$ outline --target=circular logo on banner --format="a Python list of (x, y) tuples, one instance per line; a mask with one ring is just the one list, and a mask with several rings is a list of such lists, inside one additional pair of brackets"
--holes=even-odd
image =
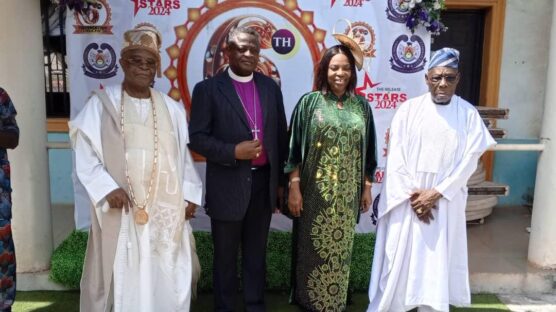
[[(370, 25), (361, 21), (351, 23), (352, 28), (351, 29), (354, 39), (359, 45), (363, 51), (365, 57), (375, 57), (376, 50), (375, 48), (376, 38), (374, 30)], [(344, 32), (345, 35), (348, 35), (350, 31), (350, 27), (347, 27)]]
[(387, 0), (387, 9), (386, 11), (388, 19), (394, 22), (401, 23), (405, 23), (408, 16), (410, 7), (409, 6), (410, 0)]
[[(317, 27), (313, 20), (313, 12), (301, 10), (295, 0), (262, 0), (226, 1), (206, 0), (202, 6), (188, 8), (188, 21), (174, 27), (176, 38), (175, 43), (166, 49), (170, 58), (170, 63), (164, 74), (170, 80), (171, 88), (168, 94), (176, 100), (183, 100), (186, 108), (190, 108), (190, 90), (194, 82), (214, 76), (225, 69), (229, 65), (224, 52), (227, 34), (235, 28), (242, 26), (250, 27), (259, 33), (261, 40), (260, 60), (256, 70), (268, 76), (284, 86), (284, 82), (288, 83), (287, 88), (300, 88), (294, 94), (303, 93), (312, 88), (312, 82), (308, 80), (305, 84), (300, 84), (298, 74), (300, 70), (312, 72), (319, 60), (321, 53), (325, 48), (324, 42), (326, 31)], [(198, 50), (205, 51), (203, 55), (198, 54)], [(299, 49), (299, 45), (303, 45), (307, 48)]]
[(113, 48), (109, 44), (105, 43), (100, 44), (100, 46), (96, 43), (90, 43), (85, 49), (83, 55), (83, 63), (82, 67), (86, 76), (97, 79), (105, 79), (113, 77), (116, 75), (118, 67), (116, 64), (116, 54)]
[(294, 49), (295, 45), (295, 36), (290, 30), (286, 29), (280, 29), (275, 32), (272, 36), (272, 47), (275, 52), (279, 54), (285, 55), (289, 53)]
[(91, 33), (112, 34), (112, 25), (110, 24), (111, 16), (111, 9), (107, 1), (108, 0), (98, 0), (94, 3), (89, 3), (87, 8), (82, 10), (75, 10), (74, 15), (75, 22), (74, 27), (74, 34)]
[(390, 60), (391, 68), (396, 71), (403, 73), (414, 73), (423, 70), (426, 62), (425, 55), (425, 45), (423, 40), (418, 35), (413, 35), (409, 37), (405, 34), (398, 37), (394, 42), (392, 49), (392, 56)]

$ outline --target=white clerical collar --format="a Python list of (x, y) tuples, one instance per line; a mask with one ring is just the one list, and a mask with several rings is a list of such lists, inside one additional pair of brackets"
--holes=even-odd
[(231, 78), (236, 81), (245, 83), (246, 82), (250, 82), (253, 78), (253, 73), (252, 73), (248, 76), (240, 76), (234, 73), (230, 67), (228, 67), (228, 73)]

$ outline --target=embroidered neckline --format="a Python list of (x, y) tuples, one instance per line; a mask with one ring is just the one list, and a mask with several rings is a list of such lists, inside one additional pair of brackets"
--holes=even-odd
[(330, 92), (321, 92), (322, 95), (326, 102), (328, 102), (335, 105), (337, 109), (341, 110), (345, 109), (346, 104), (350, 101), (351, 97), (349, 93), (348, 92), (344, 93), (341, 97), (336, 96), (334, 93)]

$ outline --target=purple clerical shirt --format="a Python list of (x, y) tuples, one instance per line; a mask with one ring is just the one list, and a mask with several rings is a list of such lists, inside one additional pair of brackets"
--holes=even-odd
[[(257, 167), (266, 165), (268, 161), (266, 152), (263, 144), (264, 136), (263, 127), (264, 129), (263, 118), (263, 113), (261, 108), (259, 95), (253, 79), (247, 82), (242, 82), (232, 79), (232, 81), (236, 91), (240, 98), (243, 105), (248, 123), (252, 131), (254, 140), (257, 137), (260, 142), (263, 146), (262, 152), (258, 158), (252, 160), (252, 165)], [(256, 136), (254, 130), (257, 129)]]

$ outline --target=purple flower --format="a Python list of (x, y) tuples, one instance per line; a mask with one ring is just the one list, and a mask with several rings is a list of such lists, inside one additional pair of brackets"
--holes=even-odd
[(413, 31), (417, 24), (417, 20), (416, 22), (415, 18), (411, 17), (406, 20), (406, 26)]
[(425, 10), (427, 9), (421, 9), (419, 12), (419, 16), (420, 20), (424, 21), (428, 21), (429, 17), (429, 15), (427, 11)]
[(444, 0), (422, 0), (418, 1), (415, 1), (415, 5), (409, 8), (409, 11), (406, 20), (406, 25), (413, 33), (417, 27), (421, 25), (428, 31), (433, 35), (438, 35), (442, 31), (446, 31), (447, 28), (440, 21), (440, 13), (441, 9), (444, 5)]
[(439, 23), (435, 20), (433, 20), (430, 24), (430, 26), (428, 28), (429, 31), (433, 32), (437, 32), (439, 28)]

